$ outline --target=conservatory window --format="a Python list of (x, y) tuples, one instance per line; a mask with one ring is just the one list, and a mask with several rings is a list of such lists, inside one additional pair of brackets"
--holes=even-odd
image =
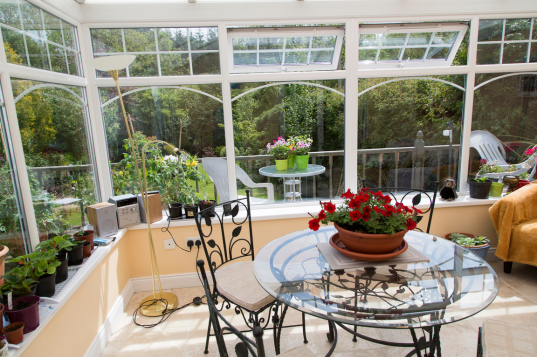
[(230, 73), (267, 72), (334, 70), (338, 67), (343, 39), (345, 31), (343, 25), (333, 27), (307, 27), (285, 28), (286, 27), (228, 29), (228, 45), (230, 56)]
[(360, 25), (359, 56), (360, 69), (404, 67), (428, 67), (451, 66), (468, 28), (467, 23), (399, 24), (367, 25)]
[(479, 25), (477, 64), (499, 64), (522, 63), (537, 62), (537, 31), (535, 19), (526, 18), (524, 19), (510, 19), (480, 20)]
[[(94, 57), (109, 55), (126, 54), (136, 55), (136, 59), (126, 70), (120, 71), (120, 77), (139, 77), (220, 74), (219, 57), (218, 32), (216, 27), (203, 27), (201, 28), (135, 28), (113, 29), (91, 29)], [(97, 77), (109, 77), (108, 73), (97, 71)]]
[(62, 73), (82, 76), (82, 71), (80, 65), (80, 54), (76, 37), (76, 27), (63, 20), (23, 0), (1, 0), (0, 5), (0, 25), (7, 62)]

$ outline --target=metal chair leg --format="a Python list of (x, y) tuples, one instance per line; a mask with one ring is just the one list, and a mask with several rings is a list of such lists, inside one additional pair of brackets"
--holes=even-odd
[(205, 347), (204, 354), (208, 354), (209, 353), (208, 348), (210, 336), (211, 322), (210, 318), (209, 321), (207, 333), (206, 342)]
[[(357, 342), (357, 338), (355, 334), (353, 337), (353, 341), (352, 339), (353, 342)], [(355, 324), (354, 328), (354, 332), (356, 335), (357, 331), (357, 327)]]
[(305, 317), (305, 313), (303, 312), (302, 312), (302, 325), (303, 333), (304, 343), (307, 344), (308, 342), (306, 335)]

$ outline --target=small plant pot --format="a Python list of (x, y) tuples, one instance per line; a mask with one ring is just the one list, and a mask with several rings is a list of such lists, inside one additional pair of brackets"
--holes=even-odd
[(308, 168), (309, 154), (307, 155), (297, 155), (295, 161), (296, 159), (296, 166), (297, 170), (305, 170)]
[(95, 249), (94, 248), (94, 231), (92, 230), (85, 230), (84, 232), (84, 236), (78, 236), (75, 234), (74, 233), (73, 238), (75, 238), (75, 240), (83, 240), (87, 241), (91, 243), (91, 250)]
[(288, 159), (283, 160), (279, 160), (275, 159), (276, 166), (276, 170), (279, 171), (286, 171), (287, 169), (288, 163)]
[(520, 179), (518, 183), (517, 188), (518, 189), (524, 186), (529, 184), (531, 182), (528, 180)]
[(36, 295), (42, 297), (52, 297), (55, 293), (55, 285), (56, 273), (52, 274), (46, 274), (42, 276), (38, 279), (39, 283), (36, 290)]
[(489, 198), (491, 183), (492, 185), (492, 181), (488, 180), (488, 179), (484, 182), (477, 181), (473, 179), (472, 178), (469, 182), (470, 193), (470, 197), (476, 199), (487, 199)]
[(39, 325), (39, 302), (40, 298), (37, 296), (26, 296), (13, 300), (13, 310), (6, 309), (5, 313), (11, 323), (20, 322), (24, 322), (24, 333), (28, 333), (35, 330)]
[(92, 249), (91, 244), (91, 243), (86, 241), (86, 242), (83, 243), (83, 258), (87, 258), (91, 256)]
[(492, 183), (490, 189), (490, 193), (489, 191), (490, 196), (495, 197), (501, 197), (503, 190), (504, 186), (503, 183), (493, 182)]
[(175, 218), (181, 218), (183, 215), (183, 205), (180, 203), (171, 203), (173, 204), (169, 204), (168, 207), (170, 218), (174, 219)]
[[(468, 249), (478, 256), (484, 260), (485, 260), (487, 254), (490, 247), (490, 241), (487, 240), (488, 242), (489, 243), (477, 246), (472, 246), (460, 245), (460, 246)], [(464, 235), (468, 237), (474, 238), (478, 236), (477, 235), (468, 233), (460, 232), (453, 232), (446, 234), (444, 237), (445, 239), (451, 241), (451, 237), (450, 239), (451, 234), (455, 233), (459, 233)]]
[(185, 211), (185, 215), (187, 219), (190, 219), (195, 218), (195, 217), (198, 213), (198, 206), (196, 205), (184, 205), (183, 207)]
[(56, 275), (55, 282), (56, 284), (60, 283), (64, 281), (68, 278), (68, 266), (67, 255), (63, 255), (57, 254), (57, 258), (61, 263), (61, 265), (56, 268)]
[(199, 201), (198, 205), (200, 213), (201, 213), (205, 210), (208, 210), (203, 213), (203, 215), (210, 217), (214, 217), (215, 215), (215, 201), (213, 200), (212, 200), (205, 201), (210, 203), (204, 203), (204, 201)]
[(72, 249), (68, 254), (68, 264), (69, 266), (78, 265), (82, 264), (83, 260), (83, 246), (82, 244), (77, 246), (72, 248)]
[(510, 193), (514, 191), (518, 188), (519, 179), (517, 176), (511, 175), (507, 175), (503, 177), (503, 182), (508, 188), (507, 193)]
[(7, 357), (9, 356), (8, 347), (8, 343), (6, 340), (2, 339), (1, 341), (0, 339), (0, 357)]
[(23, 341), (23, 337), (25, 325), (23, 322), (14, 322), (2, 329), (2, 331), (6, 338), (8, 343), (13, 344), (19, 344)]
[(296, 155), (289, 155), (288, 158), (288, 163), (287, 168), (290, 169), (294, 169), (295, 167), (296, 159), (295, 161)]

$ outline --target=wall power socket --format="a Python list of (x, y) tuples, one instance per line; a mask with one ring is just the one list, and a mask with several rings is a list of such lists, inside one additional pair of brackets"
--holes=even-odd
[(188, 243), (189, 240), (192, 240), (194, 244), (193, 247), (196, 247), (196, 241), (199, 241), (201, 245), (201, 241), (200, 237), (185, 237), (185, 244), (188, 248), (187, 242)]

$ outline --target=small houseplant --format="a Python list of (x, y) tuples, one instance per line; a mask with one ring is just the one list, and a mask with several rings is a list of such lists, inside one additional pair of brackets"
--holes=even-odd
[(379, 254), (392, 252), (400, 246), (407, 231), (416, 228), (417, 214), (422, 212), (415, 208), (410, 208), (398, 202), (395, 206), (390, 204), (391, 200), (390, 196), (384, 195), (380, 192), (373, 192), (366, 188), (362, 188), (356, 195), (349, 190), (340, 197), (345, 199), (343, 204), (337, 207), (331, 202), (320, 202), (322, 208), (320, 212), (309, 221), (309, 228), (315, 231), (319, 229), (319, 223), (327, 224), (332, 221), (338, 232), (340, 238), (349, 250), (360, 253)]
[(29, 254), (12, 259), (10, 262), (14, 262), (27, 267), (31, 278), (35, 280), (39, 281), (36, 291), (36, 295), (41, 296), (50, 297), (54, 295), (55, 291), (55, 282), (56, 268), (61, 265), (60, 261), (56, 259), (56, 252), (53, 248), (52, 250), (37, 250)]
[(69, 241), (74, 245), (71, 249), (68, 254), (68, 265), (71, 266), (76, 265), (80, 265), (83, 261), (83, 246), (84, 240), (76, 240), (70, 237)]
[(73, 233), (73, 238), (75, 238), (75, 240), (82, 240), (87, 241), (91, 243), (91, 250), (95, 249), (94, 248), (94, 231), (92, 230), (82, 230), (83, 229), (80, 230), (74, 234)]
[(455, 243), (471, 250), (475, 254), (483, 259), (485, 259), (486, 256), (490, 247), (490, 241), (485, 237), (467, 233), (449, 233), (444, 238), (450, 240)]
[(309, 153), (313, 140), (306, 136), (298, 136), (292, 138), (295, 147), (294, 151), (296, 156), (296, 163), (297, 169), (302, 170), (307, 169), (308, 165), (309, 157)]
[(56, 274), (55, 283), (57, 284), (66, 280), (68, 276), (67, 251), (68, 252), (78, 245), (71, 240), (69, 235), (62, 236), (57, 236), (50, 239), (42, 242), (37, 245), (35, 249), (44, 250), (52, 250), (56, 252), (56, 256), (60, 264), (56, 269)]
[(205, 214), (209, 217), (214, 217), (215, 215), (215, 207), (216, 203), (215, 200), (208, 200), (205, 196), (204, 199), (198, 202), (199, 211), (207, 210)]
[(273, 144), (269, 143), (267, 145), (267, 152), (274, 157), (276, 164), (276, 170), (283, 171), (287, 170), (288, 162), (288, 157), (289, 145), (281, 135), (277, 140), (273, 140)]
[(470, 197), (477, 199), (488, 199), (489, 197), (492, 181), (485, 176), (480, 178), (470, 179), (469, 182)]
[(183, 207), (185, 211), (185, 216), (187, 219), (190, 218), (195, 218), (195, 217), (198, 213), (198, 205), (196, 204), (192, 201), (191, 203), (183, 205)]

